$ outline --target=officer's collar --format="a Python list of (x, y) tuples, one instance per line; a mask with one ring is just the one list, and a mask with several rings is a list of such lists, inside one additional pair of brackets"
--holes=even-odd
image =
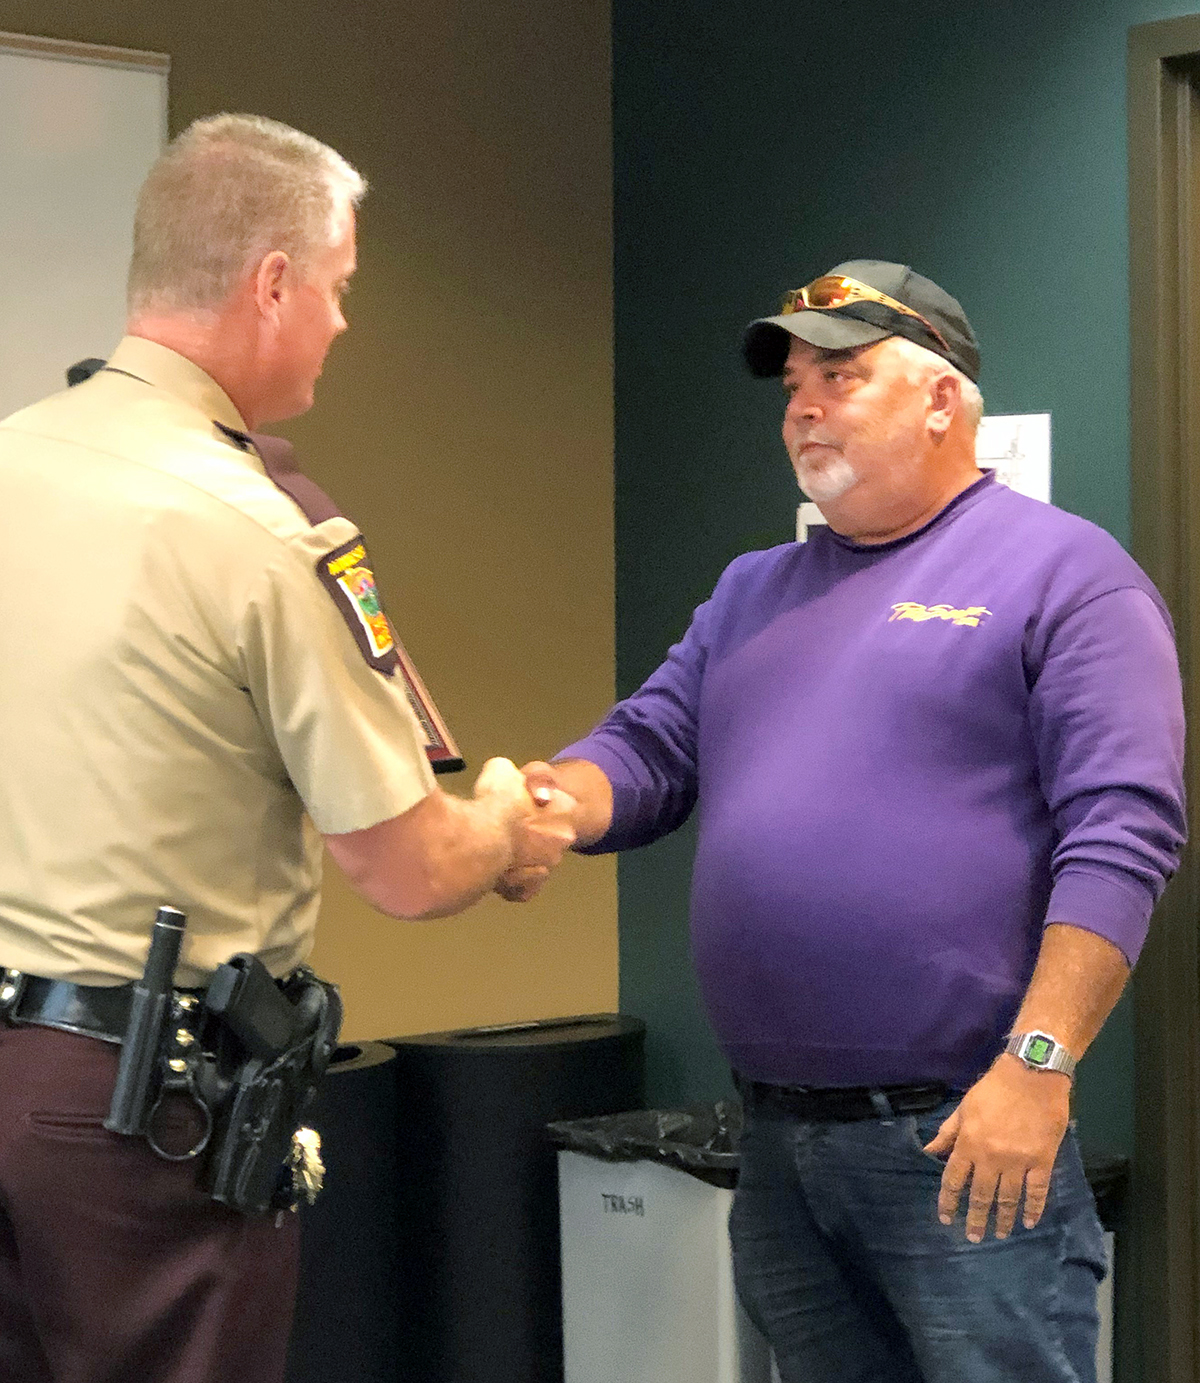
[(143, 337), (126, 336), (119, 344), (107, 363), (108, 369), (132, 376), (166, 392), (193, 406), (224, 429), (241, 434), (246, 433), (246, 423), (225, 391), (200, 367), (179, 353)]

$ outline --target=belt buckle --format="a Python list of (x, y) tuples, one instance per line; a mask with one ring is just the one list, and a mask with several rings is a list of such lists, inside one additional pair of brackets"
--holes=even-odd
[(28, 976), (16, 968), (6, 968), (0, 978), (0, 1019), (10, 1025), (14, 1023), (16, 1010), (24, 993)]

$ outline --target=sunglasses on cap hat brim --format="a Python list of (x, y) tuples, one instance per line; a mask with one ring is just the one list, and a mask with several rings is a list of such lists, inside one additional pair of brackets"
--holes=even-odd
[[(835, 312), (859, 303), (878, 304), (903, 317), (913, 319), (921, 324), (946, 352), (950, 349), (943, 335), (920, 313), (879, 290), (852, 278), (826, 274), (802, 288), (790, 291), (784, 296), (779, 315), (784, 316), (804, 311), (823, 312)], [(872, 323), (876, 328), (882, 324)]]

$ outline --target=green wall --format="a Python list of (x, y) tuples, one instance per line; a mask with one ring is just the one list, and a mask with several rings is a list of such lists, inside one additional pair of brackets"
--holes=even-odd
[[(775, 307), (780, 294), (844, 259), (862, 257), (909, 262), (961, 298), (982, 341), (984, 394), (990, 412), (1052, 412), (1055, 500), (1128, 540), (1129, 490), (1125, 52), (1128, 26), (1198, 10), (1197, 0), (1011, 0), (943, 6), (887, 0), (736, 5), (709, 0), (656, 4), (614, 0), (617, 602), (618, 691), (626, 695), (653, 669), (732, 555), (791, 537), (796, 489), (778, 437), (778, 386), (748, 378), (740, 366), (739, 335), (745, 321)], [(659, 1102), (711, 1098), (728, 1088), (728, 1076), (699, 1008), (687, 959), (686, 914), (692, 838), (688, 831), (621, 859), (621, 1006), (650, 1020), (650, 1095)], [(1077, 1108), (1085, 1141), (1124, 1153), (1132, 1151), (1132, 1023), (1123, 1004), (1081, 1070)]]

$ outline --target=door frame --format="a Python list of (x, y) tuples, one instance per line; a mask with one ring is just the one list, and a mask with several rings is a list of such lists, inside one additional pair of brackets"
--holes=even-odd
[[(1175, 619), (1187, 706), (1196, 706), (1200, 672), (1200, 244), (1200, 19), (1199, 15), (1136, 26), (1129, 31), (1128, 66), (1131, 403), (1131, 509), (1133, 554), (1160, 589)], [(1194, 1383), (1200, 1376), (1200, 1008), (1200, 850), (1185, 851), (1180, 870), (1161, 903), (1133, 983), (1136, 1056), (1134, 1163), (1120, 1255), (1122, 1315), (1118, 1318), (1118, 1367), (1149, 1383)], [(1186, 778), (1192, 823), (1200, 803), (1200, 713), (1189, 728)]]

